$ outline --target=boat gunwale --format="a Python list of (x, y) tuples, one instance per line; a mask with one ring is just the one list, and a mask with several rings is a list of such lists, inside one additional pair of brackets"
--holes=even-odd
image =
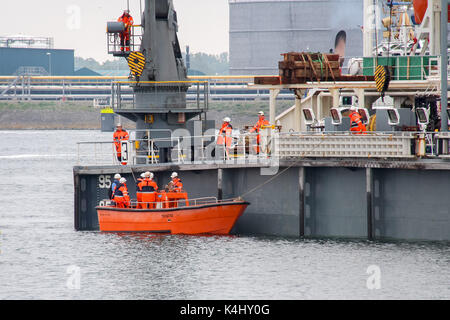
[(227, 202), (221, 203), (209, 204), (194, 206), (190, 206), (173, 208), (147, 209), (120, 208), (114, 207), (106, 207), (108, 206), (103, 207), (97, 206), (96, 208), (97, 212), (99, 210), (113, 211), (120, 212), (146, 213), (170, 212), (175, 211), (184, 211), (207, 208), (223, 206), (238, 205), (245, 205), (249, 207), (250, 203), (245, 201), (239, 202)]

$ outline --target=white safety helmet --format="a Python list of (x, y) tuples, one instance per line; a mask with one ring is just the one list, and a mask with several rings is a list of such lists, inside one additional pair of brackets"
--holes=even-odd
[(171, 176), (171, 178), (175, 178), (178, 177), (178, 173), (177, 172), (173, 172)]
[(120, 174), (115, 174), (114, 179), (116, 180), (120, 180), (122, 178)]
[(151, 178), (151, 172), (145, 172), (145, 177), (147, 178)]
[(118, 127), (122, 127), (122, 125), (123, 124), (119, 123), (115, 126), (118, 128)]
[(125, 178), (121, 178), (120, 181), (121, 184), (126, 183), (127, 180)]
[(262, 111), (261, 110), (258, 114), (261, 116), (264, 116), (264, 112)]
[(223, 119), (223, 123), (224, 122), (230, 123), (231, 121), (232, 120), (228, 117), (226, 117)]

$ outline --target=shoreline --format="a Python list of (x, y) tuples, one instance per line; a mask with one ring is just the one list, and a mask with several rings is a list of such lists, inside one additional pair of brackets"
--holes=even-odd
[[(0, 131), (31, 130), (101, 130), (101, 109), (95, 109), (90, 102), (63, 102), (15, 101), (13, 102), (0, 102)], [(247, 126), (253, 126), (257, 121), (258, 117), (257, 113), (262, 110), (268, 114), (269, 110), (268, 102), (263, 101), (259, 102), (211, 102), (207, 115), (207, 119), (216, 121), (218, 126), (221, 124), (224, 117), (230, 117), (232, 120), (232, 125), (236, 128)], [(280, 113), (288, 108), (292, 106), (292, 102), (284, 101), (280, 101), (276, 112)], [(135, 123), (122, 117), (121, 121), (127, 130), (135, 130)]]

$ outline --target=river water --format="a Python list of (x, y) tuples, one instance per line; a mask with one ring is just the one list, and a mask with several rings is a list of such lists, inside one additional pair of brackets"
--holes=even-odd
[(210, 237), (102, 234), (98, 232), (75, 232), (73, 226), (73, 196), (72, 167), (76, 162), (76, 141), (109, 140), (111, 135), (92, 131), (2, 131), (0, 143), (0, 251), (0, 299), (450, 299), (450, 243), (387, 243), (359, 241), (317, 240), (237, 236), (223, 237)]

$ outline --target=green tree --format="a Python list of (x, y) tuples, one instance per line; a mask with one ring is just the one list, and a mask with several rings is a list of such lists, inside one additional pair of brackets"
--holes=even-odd
[[(229, 62), (228, 53), (225, 52), (217, 55), (204, 53), (197, 53), (191, 54), (191, 70), (195, 70), (203, 73), (207, 75), (229, 75)], [(129, 70), (127, 62), (125, 58), (119, 58), (112, 60), (108, 60), (102, 63), (99, 62), (92, 58), (85, 59), (80, 57), (75, 57), (75, 70), (83, 68), (88, 68), (95, 71), (110, 70)]]

